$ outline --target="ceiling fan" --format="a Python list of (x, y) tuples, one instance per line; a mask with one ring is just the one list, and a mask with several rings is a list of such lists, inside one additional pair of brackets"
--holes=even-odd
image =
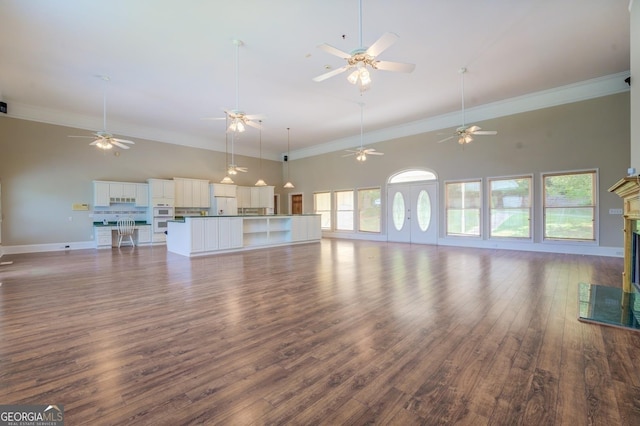
[(239, 104), (239, 47), (245, 44), (240, 40), (234, 38), (233, 42), (236, 47), (236, 108), (231, 110), (224, 110), (225, 114), (225, 117), (217, 118), (211, 118), (209, 119), (220, 120), (224, 119), (228, 121), (227, 132), (240, 133), (244, 132), (248, 126), (261, 129), (261, 125), (257, 122), (263, 117), (259, 115), (248, 115), (240, 109)]
[(99, 76), (105, 83), (105, 87), (103, 90), (103, 130), (95, 132), (92, 136), (71, 136), (69, 137), (82, 138), (95, 138), (95, 140), (89, 144), (105, 151), (111, 149), (115, 146), (125, 150), (131, 148), (126, 144), (135, 144), (135, 142), (115, 137), (110, 133), (106, 129), (106, 83), (111, 79), (107, 76), (101, 75)]
[(234, 146), (235, 132), (231, 132), (231, 160), (227, 168), (227, 174), (230, 175), (235, 175), (239, 172), (248, 172), (248, 169), (245, 167), (241, 167), (235, 164), (234, 153)]
[(350, 153), (343, 155), (345, 157), (355, 155), (356, 160), (360, 162), (366, 161), (368, 155), (384, 155), (384, 153), (376, 151), (374, 148), (365, 148), (363, 145), (363, 114), (364, 104), (359, 102), (361, 108), (360, 127), (360, 147), (356, 150), (345, 150)]
[(410, 73), (414, 70), (415, 64), (385, 61), (376, 60), (378, 56), (389, 47), (398, 39), (398, 35), (394, 33), (388, 32), (384, 34), (368, 48), (363, 47), (362, 34), (362, 0), (359, 0), (359, 47), (348, 53), (326, 43), (317, 47), (328, 53), (346, 60), (347, 64), (339, 68), (313, 78), (313, 81), (320, 82), (351, 69), (354, 69), (347, 79), (352, 84), (358, 84), (361, 92), (365, 91), (370, 87), (371, 81), (371, 77), (368, 68), (390, 71)]
[(468, 70), (464, 67), (459, 70), (461, 75), (462, 85), (462, 125), (456, 129), (454, 135), (438, 141), (440, 143), (456, 138), (457, 138), (459, 144), (462, 145), (472, 142), (474, 136), (489, 135), (496, 135), (498, 131), (492, 131), (482, 130), (478, 125), (466, 126), (465, 123), (464, 90), (464, 75)]

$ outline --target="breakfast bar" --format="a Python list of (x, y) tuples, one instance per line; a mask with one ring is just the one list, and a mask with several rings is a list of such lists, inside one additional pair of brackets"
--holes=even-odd
[(320, 215), (312, 214), (305, 215), (223, 216), (189, 216), (179, 219), (168, 221), (167, 239), (167, 251), (186, 256), (197, 256), (270, 247), (319, 241), (321, 237)]

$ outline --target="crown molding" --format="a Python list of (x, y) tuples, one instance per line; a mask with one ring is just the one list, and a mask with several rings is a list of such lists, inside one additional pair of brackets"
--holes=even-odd
[[(465, 110), (466, 122), (471, 123), (566, 104), (582, 101), (629, 91), (629, 87), (624, 81), (631, 73), (628, 71), (610, 75), (508, 99), (470, 108)], [(449, 113), (375, 131), (365, 133), (364, 138), (367, 144), (372, 144), (398, 138), (460, 126), (460, 110)], [(336, 140), (307, 148), (291, 151), (290, 159), (294, 160), (351, 148), (360, 144), (360, 134), (350, 137)]]

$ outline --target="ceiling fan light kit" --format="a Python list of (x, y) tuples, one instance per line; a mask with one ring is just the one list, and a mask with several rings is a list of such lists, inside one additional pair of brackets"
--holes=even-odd
[(462, 145), (468, 144), (474, 140), (473, 137), (480, 135), (496, 135), (498, 131), (483, 131), (478, 125), (466, 126), (465, 122), (464, 83), (464, 75), (467, 71), (467, 68), (463, 67), (458, 70), (461, 75), (461, 87), (462, 121), (462, 125), (456, 129), (454, 135), (438, 141), (440, 143), (456, 138), (459, 144)]
[(326, 43), (317, 47), (330, 54), (341, 58), (347, 61), (347, 64), (339, 68), (313, 78), (313, 81), (320, 82), (349, 70), (353, 70), (347, 77), (348, 82), (358, 86), (361, 92), (368, 90), (371, 86), (372, 80), (368, 66), (372, 69), (377, 69), (389, 71), (411, 73), (415, 68), (415, 64), (411, 64), (398, 62), (382, 61), (375, 59), (398, 39), (398, 35), (388, 32), (382, 35), (374, 44), (367, 48), (363, 47), (362, 34), (362, 0), (359, 0), (359, 47), (348, 53)]
[(377, 152), (374, 148), (365, 148), (363, 145), (363, 117), (364, 103), (359, 103), (361, 109), (360, 126), (360, 145), (359, 149), (355, 150), (345, 150), (349, 153), (342, 156), (345, 157), (355, 155), (357, 162), (365, 162), (367, 159), (367, 155), (385, 155), (381, 152)]
[(95, 132), (93, 136), (69, 136), (76, 138), (95, 138), (95, 140), (89, 144), (95, 146), (99, 149), (106, 151), (112, 149), (114, 146), (123, 149), (127, 149), (131, 148), (126, 144), (135, 144), (135, 142), (128, 140), (117, 138), (107, 131), (106, 106), (106, 85), (110, 80), (109, 76), (101, 75), (95, 76), (103, 80), (105, 85), (103, 88), (103, 130)]

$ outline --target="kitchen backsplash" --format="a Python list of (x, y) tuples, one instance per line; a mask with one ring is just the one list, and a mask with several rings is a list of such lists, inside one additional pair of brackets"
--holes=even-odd
[(97, 207), (93, 212), (93, 222), (101, 222), (106, 219), (109, 222), (115, 222), (120, 218), (130, 217), (137, 221), (147, 221), (147, 207), (134, 207), (133, 205), (124, 203), (122, 204), (112, 204), (108, 207)]

